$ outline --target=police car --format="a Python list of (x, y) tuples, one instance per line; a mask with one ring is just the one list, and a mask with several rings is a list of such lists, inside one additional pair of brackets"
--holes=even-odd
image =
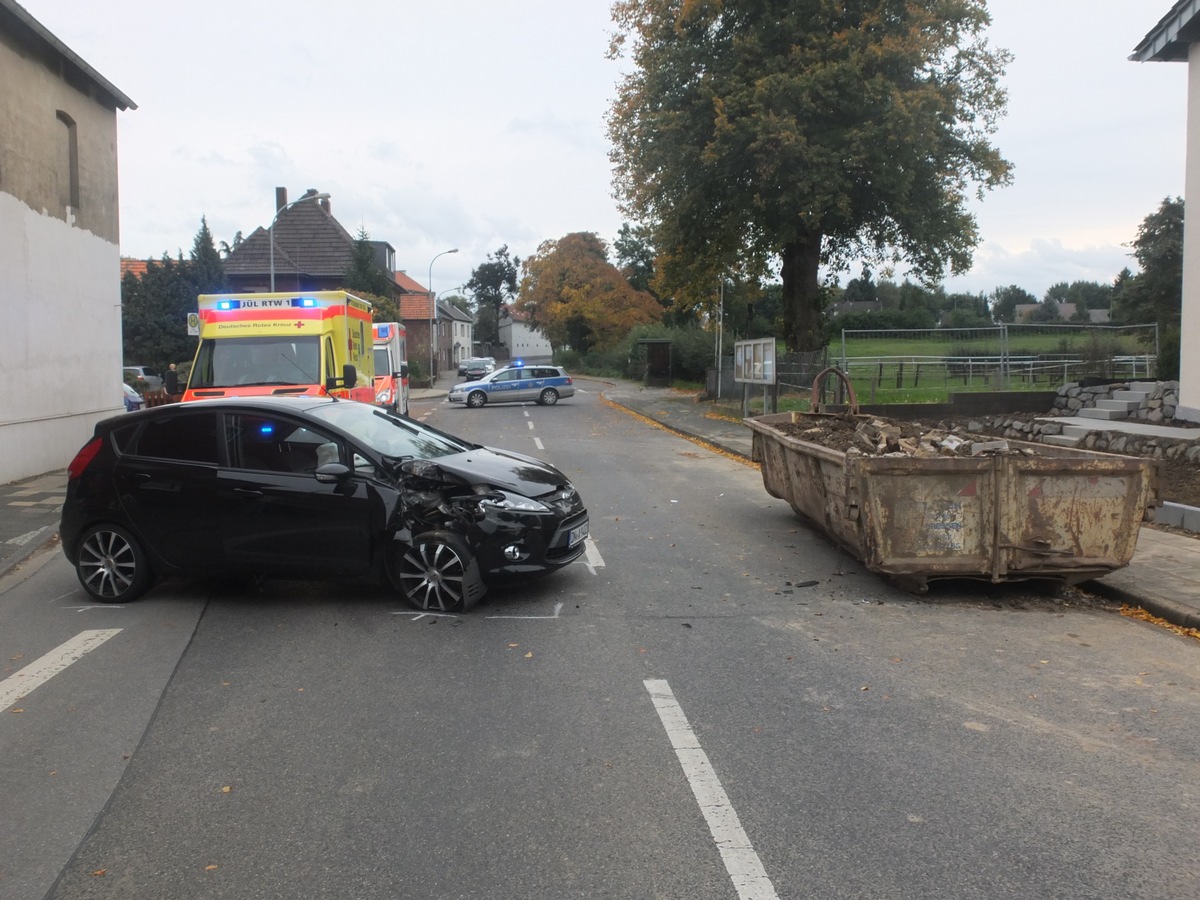
[(525, 365), (518, 361), (511, 365), (491, 373), (477, 380), (455, 385), (448, 394), (448, 400), (453, 403), (464, 403), (467, 407), (479, 408), (489, 403), (534, 401), (542, 405), (554, 405), (561, 398), (571, 397), (575, 392), (572, 379), (562, 367), (543, 365)]

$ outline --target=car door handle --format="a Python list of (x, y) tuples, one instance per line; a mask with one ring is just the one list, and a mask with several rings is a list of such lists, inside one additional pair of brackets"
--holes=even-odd
[(254, 499), (264, 497), (264, 492), (258, 489), (244, 488), (235, 488), (234, 493), (246, 499)]

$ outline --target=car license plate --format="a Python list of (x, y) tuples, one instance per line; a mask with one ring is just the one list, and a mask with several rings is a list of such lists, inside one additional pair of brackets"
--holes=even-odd
[(573, 547), (588, 537), (589, 533), (589, 524), (587, 521), (569, 531), (568, 536), (568, 546)]

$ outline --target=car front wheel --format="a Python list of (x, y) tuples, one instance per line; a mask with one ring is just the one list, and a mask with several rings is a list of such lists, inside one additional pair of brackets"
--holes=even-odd
[(77, 575), (82, 586), (89, 595), (100, 602), (115, 603), (134, 600), (148, 589), (154, 581), (154, 575), (145, 552), (138, 541), (127, 531), (119, 526), (102, 524), (93, 526), (84, 533), (80, 545), (76, 567)]
[(481, 408), (486, 404), (487, 400), (486, 393), (482, 391), (472, 391), (467, 398), (467, 406), (474, 408)]
[(432, 532), (414, 538), (412, 544), (402, 553), (399, 563), (397, 577), (400, 588), (413, 606), (426, 611), (445, 612), (465, 610), (475, 605), (486, 591), (476, 560), (463, 539), (449, 532)]
[(551, 388), (547, 388), (542, 391), (539, 397), (538, 403), (542, 405), (552, 405), (556, 404), (559, 398), (558, 392)]

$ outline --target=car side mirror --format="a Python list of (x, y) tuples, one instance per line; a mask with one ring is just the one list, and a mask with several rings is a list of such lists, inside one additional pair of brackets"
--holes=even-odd
[(350, 389), (355, 387), (357, 383), (357, 369), (351, 364), (345, 364), (343, 367), (343, 381), (345, 388)]
[(406, 363), (401, 365), (399, 373), (399, 377), (403, 378), (407, 378), (409, 375), (409, 367)]
[(338, 462), (331, 462), (318, 467), (315, 472), (315, 477), (318, 482), (325, 484), (330, 484), (337, 483), (344, 480), (350, 476), (351, 470), (345, 464)]

